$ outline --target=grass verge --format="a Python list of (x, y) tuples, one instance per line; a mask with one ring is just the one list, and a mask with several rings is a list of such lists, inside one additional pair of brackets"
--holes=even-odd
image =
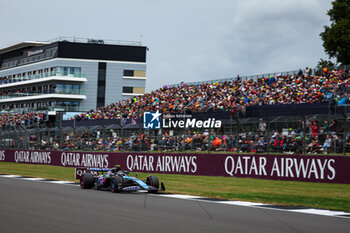
[[(304, 206), (336, 210), (350, 211), (350, 185), (344, 184), (313, 183), (307, 182), (283, 181), (243, 178), (221, 177), (197, 176), (160, 174), (154, 174), (158, 176), (159, 180), (165, 184), (168, 193), (174, 193), (196, 195), (206, 197), (236, 200), (258, 202), (282, 205)], [(12, 174), (52, 179), (74, 181), (74, 168), (60, 167), (45, 165), (17, 164), (13, 163), (2, 163), (0, 165), (0, 173), (7, 174)], [(139, 178), (144, 179), (148, 174), (139, 174)]]

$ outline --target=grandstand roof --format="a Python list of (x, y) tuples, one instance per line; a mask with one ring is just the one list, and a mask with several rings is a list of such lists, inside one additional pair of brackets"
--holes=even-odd
[(28, 47), (37, 46), (41, 46), (49, 43), (47, 42), (30, 41), (27, 41), (19, 43), (0, 49), (0, 54), (3, 54), (12, 51)]

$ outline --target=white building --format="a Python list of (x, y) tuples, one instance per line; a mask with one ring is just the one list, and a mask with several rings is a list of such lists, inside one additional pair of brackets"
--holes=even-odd
[(61, 38), (51, 42), (24, 42), (0, 49), (0, 112), (9, 110), (20, 111), (52, 110), (61, 111), (86, 111), (122, 100), (133, 96), (145, 94), (146, 76), (146, 54), (147, 48), (136, 42), (115, 41), (111, 43), (102, 40), (74, 39)]

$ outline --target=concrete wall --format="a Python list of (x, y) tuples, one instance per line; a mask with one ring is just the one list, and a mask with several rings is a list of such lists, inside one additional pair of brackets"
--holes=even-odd
[(106, 94), (105, 103), (106, 105), (117, 102), (117, 101), (126, 99), (131, 97), (129, 96), (122, 96), (122, 90), (123, 86), (137, 87), (141, 87), (145, 88), (146, 84), (146, 79), (130, 79), (133, 77), (123, 78), (123, 70), (146, 70), (146, 64), (119, 63), (107, 63), (106, 86)]

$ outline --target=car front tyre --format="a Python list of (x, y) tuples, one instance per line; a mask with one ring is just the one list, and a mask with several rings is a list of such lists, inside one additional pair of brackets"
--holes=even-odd
[(117, 192), (121, 192), (123, 187), (123, 178), (120, 176), (115, 176), (110, 182), (110, 187), (112, 192), (116, 193)]
[(146, 184), (150, 186), (154, 187), (158, 190), (151, 190), (148, 192), (155, 193), (158, 191), (159, 187), (159, 181), (157, 177), (158, 176), (151, 176), (151, 175), (147, 177)]

